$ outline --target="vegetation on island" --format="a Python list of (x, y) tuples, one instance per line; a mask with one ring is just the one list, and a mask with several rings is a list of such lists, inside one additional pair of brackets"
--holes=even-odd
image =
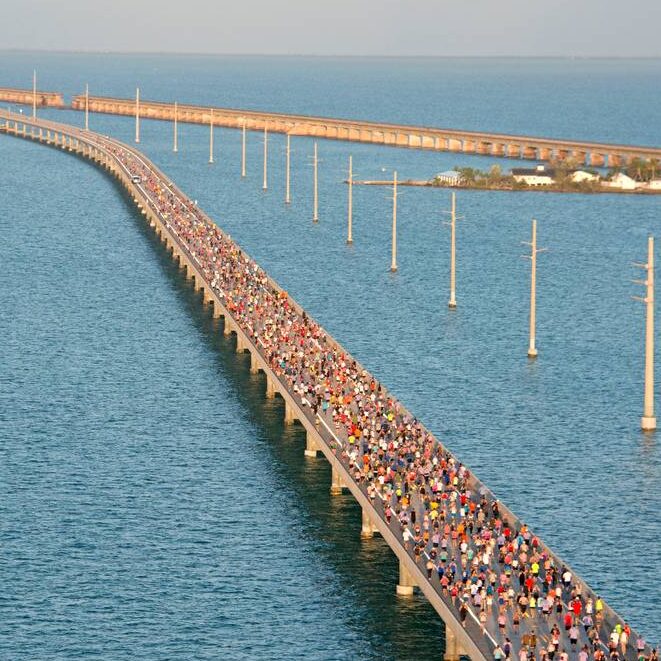
[[(603, 192), (608, 186), (608, 182), (619, 173), (623, 173), (638, 183), (645, 185), (661, 176), (661, 164), (658, 159), (648, 159), (634, 158), (626, 166), (609, 168), (603, 175), (596, 169), (587, 167), (571, 159), (550, 162), (538, 174), (551, 177), (552, 181), (542, 185), (529, 184), (515, 177), (513, 173), (505, 173), (499, 165), (494, 165), (488, 170), (484, 171), (476, 168), (455, 166), (454, 170), (458, 175), (458, 182), (450, 183), (439, 174), (429, 182), (431, 186), (447, 187), (445, 186), (495, 190), (541, 190), (567, 192)], [(576, 180), (574, 175), (578, 171), (586, 174), (585, 178)]]
[(622, 172), (636, 181), (647, 183), (661, 176), (661, 162), (655, 158), (647, 159), (633, 158), (626, 167), (620, 168), (614, 168), (611, 170), (612, 176), (618, 172)]

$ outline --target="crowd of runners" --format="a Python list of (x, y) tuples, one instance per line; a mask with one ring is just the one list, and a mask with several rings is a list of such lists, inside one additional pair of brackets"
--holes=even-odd
[(300, 310), (238, 246), (209, 221), (193, 202), (177, 194), (147, 163), (116, 143), (108, 143), (111, 151), (141, 183), (159, 213), (184, 244), (227, 309), (301, 403), (317, 419), (324, 419), (340, 441), (336, 449), (355, 480), (365, 488), (391, 527), (397, 530), (414, 559), (453, 608), (464, 626), (479, 627), (490, 642), (495, 659), (580, 661), (657, 660), (657, 652), (609, 612), (602, 599), (594, 594), (551, 554), (529, 528), (503, 513), (501, 505), (476, 481), (466, 466), (457, 460), (369, 374), (329, 338), (322, 327)]

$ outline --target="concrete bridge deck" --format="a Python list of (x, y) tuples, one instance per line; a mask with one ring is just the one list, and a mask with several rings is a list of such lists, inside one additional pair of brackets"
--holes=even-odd
[[(213, 107), (213, 125), (239, 129), (245, 125), (247, 129), (285, 133), (297, 136), (306, 136), (411, 148), (544, 161), (571, 159), (574, 163), (613, 167), (625, 165), (633, 158), (661, 159), (661, 147), (636, 146), (481, 132), (465, 131), (453, 129), (411, 126), (364, 121)], [(89, 96), (88, 109), (92, 112), (134, 116), (136, 112), (136, 100), (107, 97)], [(175, 111), (174, 104), (140, 99), (139, 114), (143, 118), (174, 121)], [(177, 119), (181, 122), (209, 124), (212, 120), (211, 108), (186, 104), (177, 104)], [(85, 95), (78, 95), (72, 99), (72, 109), (85, 110)]]
[[(540, 646), (546, 646), (553, 626), (558, 625), (561, 648), (572, 653), (563, 622), (571, 590), (580, 591), (583, 604), (598, 595), (572, 570), (571, 589), (559, 588), (559, 611), (522, 619), (519, 628), (513, 622), (514, 607), (504, 606), (504, 628), (500, 631), (496, 617), (497, 605), (489, 612), (476, 606), (468, 590), (474, 579), (506, 584), (509, 565), (496, 556), (482, 558), (493, 530), (512, 529), (511, 540), (524, 540), (526, 527), (494, 495), (421, 425), (414, 428), (430, 442), (419, 449), (439, 460), (444, 468), (418, 472), (410, 490), (410, 512), (416, 510), (419, 524), (430, 511), (425, 497), (433, 488), (448, 499), (440, 507), (450, 521), (473, 526), (473, 505), (480, 514), (477, 518), (479, 536), (464, 536), (465, 548), (450, 534), (447, 562), (435, 559), (428, 577), (428, 561), (434, 556), (430, 540), (411, 540), (413, 524), (402, 525), (396, 514), (404, 510), (394, 486), (408, 484), (396, 470), (391, 485), (360, 469), (363, 461), (383, 449), (370, 448), (368, 441), (353, 443), (352, 430), (340, 421), (339, 414), (352, 408), (345, 400), (326, 409), (311, 406), (310, 391), (320, 378), (318, 370), (306, 368), (295, 373), (296, 355), (289, 353), (291, 339), (275, 345), (271, 339), (286, 328), (305, 328), (314, 335), (304, 346), (319, 347), (318, 359), (331, 365), (335, 374), (354, 372), (378, 395), (373, 401), (387, 401), (389, 417), (377, 419), (383, 429), (383, 420), (409, 421), (409, 431), (413, 417), (382, 385), (313, 320), (146, 157), (130, 146), (104, 136), (62, 124), (0, 111), (0, 132), (32, 140), (78, 154), (108, 170), (128, 192), (138, 209), (203, 295), (204, 303), (212, 306), (214, 316), (223, 318), (224, 334), (235, 334), (237, 352), (250, 352), (250, 372), (264, 372), (267, 397), (282, 396), (286, 423), (300, 422), (306, 432), (306, 456), (314, 457), (320, 451), (332, 466), (331, 493), (338, 494), (347, 488), (362, 507), (364, 536), (380, 533), (399, 560), (400, 574), (397, 592), (405, 596), (419, 587), (446, 624), (446, 660), (455, 661), (464, 654), (475, 661), (494, 658), (494, 648), (508, 636), (512, 642), (514, 657), (523, 645), (524, 636), (534, 629)], [(594, 648), (608, 652), (604, 643), (615, 626), (625, 621), (605, 603), (603, 615), (594, 628), (600, 640)], [(527, 551), (533, 555), (536, 543), (541, 562), (570, 569), (531, 532)], [(453, 565), (471, 574), (464, 580), (451, 581), (449, 588), (441, 582), (437, 567)], [(542, 591), (548, 568), (544, 565), (536, 576), (528, 572), (533, 589)], [(635, 661), (636, 632), (632, 632), (628, 649), (620, 658)], [(403, 430), (397, 438), (404, 444), (413, 443), (412, 432)], [(580, 625), (577, 649), (588, 642), (587, 634)], [(514, 547), (514, 554), (525, 567), (522, 546)], [(478, 562), (467, 563), (468, 551), (475, 552)], [(468, 609), (462, 626), (462, 602)], [(404, 457), (404, 450), (394, 452), (395, 459)], [(273, 313), (267, 320), (257, 310)], [(435, 476), (449, 479), (437, 482)]]

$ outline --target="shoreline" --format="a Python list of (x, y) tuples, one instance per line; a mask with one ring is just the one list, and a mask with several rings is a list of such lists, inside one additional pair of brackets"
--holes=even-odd
[[(408, 179), (409, 180), (398, 180), (398, 186), (423, 187), (443, 189), (512, 192), (516, 193), (523, 192), (561, 193), (568, 194), (615, 194), (638, 195), (661, 195), (661, 190), (637, 189), (632, 190), (606, 187), (594, 189), (579, 190), (555, 187), (551, 185), (540, 186), (514, 187), (455, 185), (447, 185), (432, 183), (428, 181)], [(392, 186), (394, 182), (390, 180), (353, 180), (352, 185), (369, 186)], [(349, 183), (348, 179), (344, 181), (345, 185)]]

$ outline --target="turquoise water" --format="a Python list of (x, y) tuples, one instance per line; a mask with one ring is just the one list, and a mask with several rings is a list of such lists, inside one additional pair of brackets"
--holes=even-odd
[[(348, 496), (330, 499), (325, 462), (302, 459), (303, 435), (283, 427), (278, 402), (264, 400), (261, 377), (249, 376), (246, 357), (238, 358), (115, 185), (91, 166), (67, 154), (0, 135), (1, 260), (3, 360), (0, 364), (0, 537), (4, 593), (0, 603), (0, 658), (441, 658), (443, 627), (422, 597), (409, 602), (395, 599), (396, 565), (382, 540), (360, 541), (360, 512)], [(293, 205), (284, 206), (283, 136), (271, 136), (269, 191), (261, 192), (261, 136), (249, 134), (248, 179), (240, 179), (240, 134), (216, 130), (216, 165), (208, 166), (208, 128), (181, 125), (179, 155), (171, 153), (172, 126), (143, 120), (141, 147), (480, 476), (651, 642), (659, 639), (658, 597), (661, 453), (658, 437), (641, 435), (643, 309), (629, 297), (638, 292), (631, 262), (645, 259), (646, 234), (659, 232), (660, 198), (481, 192), (460, 193), (458, 312), (447, 311), (448, 230), (443, 224), (447, 191), (403, 188), (399, 206), (399, 273), (388, 273), (390, 205), (386, 188), (355, 188), (354, 246), (346, 247), (346, 158), (351, 151), (357, 176), (376, 177), (397, 168), (400, 177), (426, 176), (454, 165), (486, 165), (486, 159), (329, 142), (320, 142), (320, 224), (312, 225), (311, 140), (293, 140)], [(419, 123), (658, 145), (656, 121), (661, 95), (661, 61), (292, 59), (1, 54), (2, 84), (28, 86), (35, 65), (43, 88), (78, 93), (89, 79), (92, 92), (130, 97), (139, 82), (143, 97)], [(539, 257), (538, 362), (526, 361), (529, 263), (521, 258), (533, 215), (538, 218), (539, 242), (550, 250)], [(91, 128), (131, 141), (131, 119), (91, 115)], [(80, 124), (81, 113), (48, 111), (47, 116)]]

